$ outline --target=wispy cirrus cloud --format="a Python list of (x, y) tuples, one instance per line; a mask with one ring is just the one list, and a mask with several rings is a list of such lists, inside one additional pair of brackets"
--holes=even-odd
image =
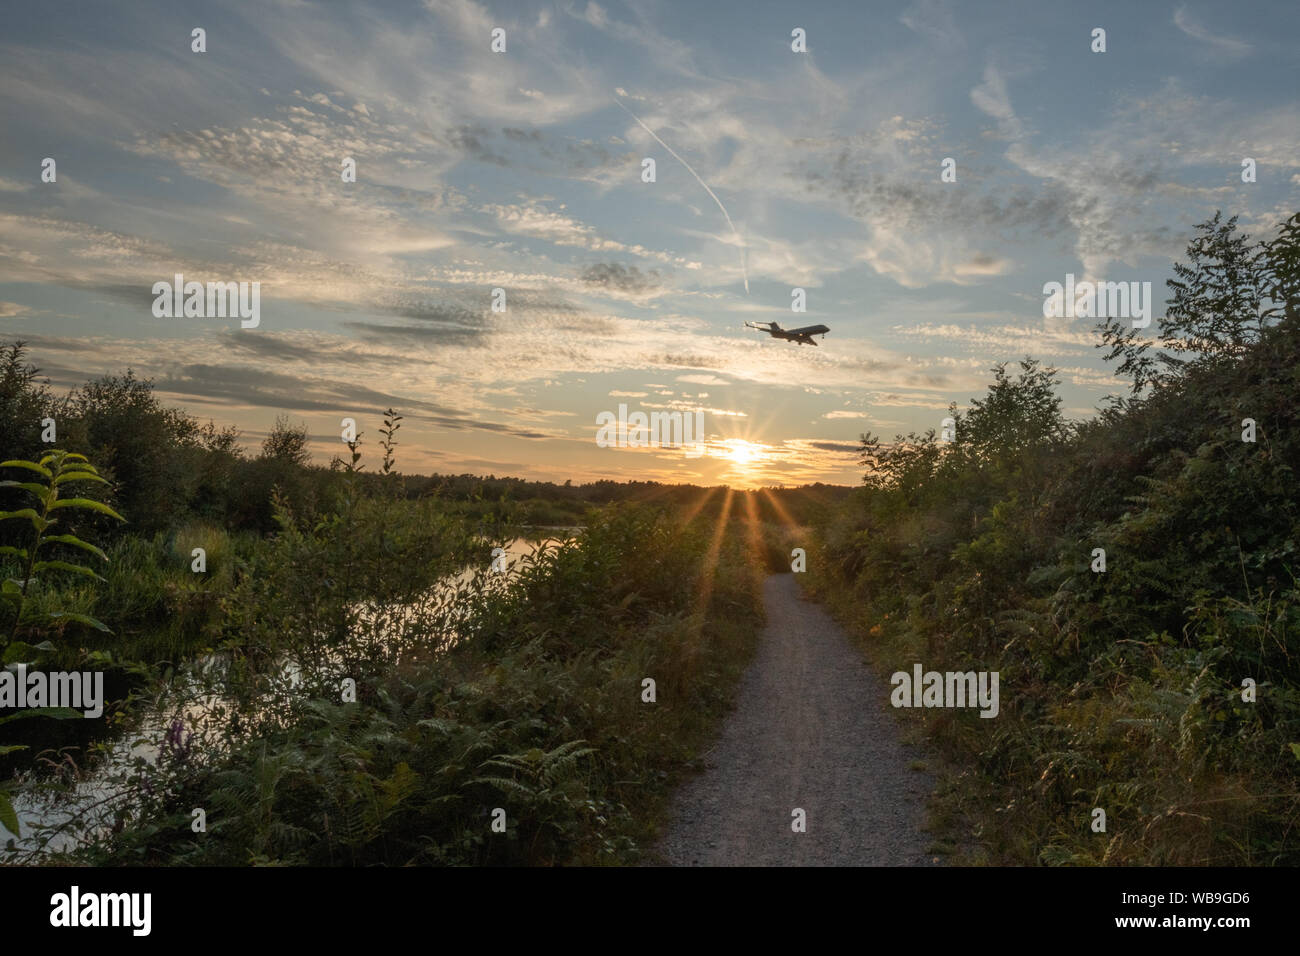
[(964, 40), (956, 24), (953, 11), (947, 0), (916, 0), (899, 17), (900, 22), (911, 30), (930, 40), (942, 48), (953, 49), (964, 46)]
[(1197, 16), (1192, 13), (1186, 6), (1179, 6), (1173, 16), (1173, 24), (1186, 35), (1207, 45), (1211, 54), (1226, 59), (1236, 59), (1249, 54), (1252, 48), (1250, 43), (1230, 35), (1218, 33), (1205, 27)]

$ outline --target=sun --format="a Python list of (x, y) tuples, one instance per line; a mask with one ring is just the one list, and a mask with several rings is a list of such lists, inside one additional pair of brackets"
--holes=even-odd
[(744, 439), (733, 438), (718, 442), (719, 447), (716, 453), (717, 456), (740, 466), (749, 465), (764, 458), (764, 449), (761, 444), (748, 441)]

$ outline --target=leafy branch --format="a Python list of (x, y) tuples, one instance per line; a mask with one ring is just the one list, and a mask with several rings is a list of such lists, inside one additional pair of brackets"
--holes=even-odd
[[(102, 513), (121, 521), (126, 520), (106, 504), (82, 497), (60, 497), (62, 487), (76, 481), (109, 484), (83, 455), (54, 450), (36, 462), (16, 459), (0, 462), (0, 467), (21, 469), (36, 474), (42, 481), (0, 481), (0, 488), (17, 488), (35, 499), (36, 506), (0, 512), (0, 520), (25, 520), (31, 523), (34, 533), (28, 546), (7, 545), (0, 547), (0, 555), (16, 556), (21, 566), (21, 578), (5, 578), (0, 587), (0, 597), (14, 606), (14, 616), (6, 642), (0, 649), (0, 658), (6, 664), (29, 660), (38, 653), (53, 650), (48, 640), (32, 645), (16, 640), (19, 627), (31, 618), (27, 599), (32, 582), (51, 572), (72, 573), (103, 581), (102, 576), (86, 566), (55, 558), (42, 559), (41, 554), (48, 546), (60, 544), (86, 551), (107, 562), (108, 558), (102, 550), (71, 533), (59, 533), (57, 528), (64, 512), (78, 510)], [(83, 716), (74, 709), (45, 707), (26, 710), (0, 717), (0, 724), (19, 719), (40, 716), (67, 718)], [(18, 834), (18, 819), (6, 787), (0, 787), (0, 823), (13, 833)], [(109, 630), (104, 624), (86, 615), (69, 612), (55, 612), (44, 615), (46, 620), (71, 620), (105, 631)], [(0, 745), (0, 756), (27, 748), (22, 745)]]
[[(33, 526), (33, 536), (29, 547), (0, 546), (0, 555), (11, 555), (18, 558), (23, 567), (21, 579), (6, 578), (0, 588), (0, 595), (14, 606), (14, 617), (3, 652), (6, 663), (14, 659), (14, 654), (26, 652), (27, 645), (15, 646), (18, 629), (23, 622), (31, 583), (47, 572), (58, 571), (77, 574), (102, 581), (102, 577), (89, 567), (58, 559), (40, 560), (42, 550), (53, 544), (61, 544), (89, 552), (106, 563), (109, 559), (101, 549), (70, 533), (50, 533), (61, 521), (55, 512), (79, 510), (101, 513), (121, 521), (126, 520), (105, 503), (82, 497), (60, 497), (62, 487), (73, 482), (108, 483), (83, 455), (55, 450), (35, 462), (17, 459), (0, 462), (0, 467), (17, 468), (36, 473), (43, 481), (0, 481), (0, 487), (17, 488), (32, 496), (38, 506), (0, 512), (0, 520), (28, 520)], [(107, 632), (107, 627), (93, 618), (68, 612), (56, 612), (48, 617), (73, 620)]]

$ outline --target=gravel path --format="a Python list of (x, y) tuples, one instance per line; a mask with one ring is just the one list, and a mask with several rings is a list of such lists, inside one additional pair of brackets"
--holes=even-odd
[[(924, 804), (933, 784), (928, 774), (907, 769), (920, 755), (902, 745), (888, 700), (889, 684), (868, 671), (860, 653), (822, 607), (801, 597), (794, 574), (774, 574), (765, 580), (764, 595), (768, 619), (757, 654), (739, 689), (737, 709), (727, 717), (720, 739), (705, 757), (707, 769), (685, 783), (674, 796), (670, 824), (658, 850), (670, 865), (738, 866), (751, 865), (932, 865), (928, 836), (920, 831)], [(793, 808), (806, 810), (806, 833), (792, 832)]]

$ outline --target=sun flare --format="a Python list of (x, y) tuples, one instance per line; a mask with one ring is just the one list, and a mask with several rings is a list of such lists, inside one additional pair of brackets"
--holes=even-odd
[(752, 464), (764, 458), (764, 446), (758, 443), (748, 441), (744, 439), (727, 439), (719, 442), (719, 447), (715, 453), (717, 457), (727, 460), (737, 465), (744, 466)]

